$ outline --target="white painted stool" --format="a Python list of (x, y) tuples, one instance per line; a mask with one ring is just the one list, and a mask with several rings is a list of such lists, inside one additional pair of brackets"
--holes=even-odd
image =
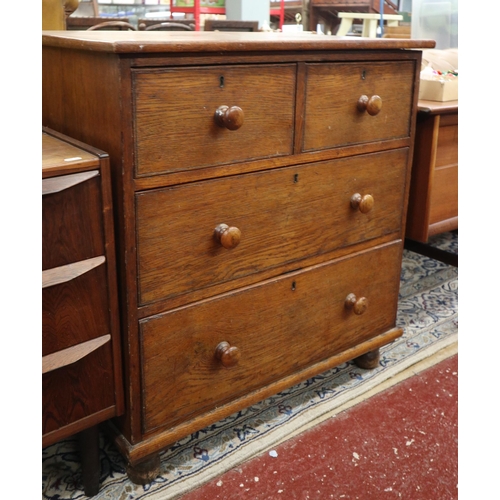
[[(363, 20), (363, 24), (362, 37), (376, 38), (376, 34), (377, 26), (380, 20), (381, 14), (373, 13), (338, 12), (337, 16), (341, 19), (341, 23), (337, 32), (337, 36), (344, 36), (351, 30), (354, 18)], [(398, 26), (399, 21), (403, 20), (403, 15), (387, 14), (383, 14), (383, 20), (387, 22), (387, 26)]]

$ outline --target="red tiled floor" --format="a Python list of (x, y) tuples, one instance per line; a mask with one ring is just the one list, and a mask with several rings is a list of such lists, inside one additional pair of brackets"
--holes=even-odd
[(181, 500), (268, 500), (281, 499), (322, 500), (326, 499), (367, 500), (391, 499), (420, 500), (453, 500), (458, 498), (458, 356), (456, 355), (402, 382), (276, 447), (277, 457), (273, 458), (267, 452), (209, 482), (198, 489), (183, 496)]

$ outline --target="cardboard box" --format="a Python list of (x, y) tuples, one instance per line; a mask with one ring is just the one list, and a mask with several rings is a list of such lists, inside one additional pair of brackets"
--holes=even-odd
[(445, 101), (458, 100), (458, 78), (447, 80), (429, 80), (421, 78), (420, 80), (419, 95), (419, 99), (437, 101)]

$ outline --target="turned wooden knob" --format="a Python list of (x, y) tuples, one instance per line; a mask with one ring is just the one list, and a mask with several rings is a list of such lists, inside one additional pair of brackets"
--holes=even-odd
[(240, 107), (236, 106), (230, 106), (223, 105), (218, 108), (215, 113), (214, 117), (216, 124), (220, 127), (226, 128), (230, 130), (236, 130), (240, 128), (243, 124), (244, 120), (244, 112)]
[(378, 114), (382, 107), (382, 100), (380, 96), (374, 95), (369, 98), (365, 95), (362, 95), (358, 100), (357, 107), (360, 112), (366, 111), (368, 114), (373, 116)]
[(236, 247), (240, 243), (241, 237), (241, 232), (239, 228), (235, 227), (231, 227), (226, 224), (219, 224), (214, 230), (214, 236), (216, 241), (221, 244), (224, 248), (228, 249), (232, 249)]
[(359, 193), (355, 193), (351, 198), (350, 202), (352, 209), (356, 209), (365, 214), (371, 211), (374, 205), (374, 199), (372, 195), (368, 194), (363, 196)]
[(219, 343), (217, 347), (216, 346), (215, 356), (221, 363), (223, 366), (228, 368), (234, 366), (238, 363), (241, 356), (241, 351), (236, 346), (231, 346), (228, 342), (224, 341)]
[(366, 310), (368, 306), (368, 301), (366, 297), (362, 297), (358, 299), (355, 294), (351, 293), (345, 298), (345, 307), (348, 309), (352, 309), (355, 314), (359, 315), (363, 314)]

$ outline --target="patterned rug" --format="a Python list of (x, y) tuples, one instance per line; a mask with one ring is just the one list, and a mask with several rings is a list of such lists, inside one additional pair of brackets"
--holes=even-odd
[[(415, 253), (405, 250), (403, 258), (397, 324), (405, 329), (404, 335), (381, 349), (380, 366), (373, 370), (362, 370), (350, 362), (340, 365), (197, 432), (174, 444), (161, 455), (161, 475), (147, 487), (135, 485), (127, 479), (124, 461), (106, 436), (100, 436), (101, 486), (98, 495), (92, 498), (99, 500), (169, 500), (177, 498), (207, 481), (259, 454), (320, 420), (345, 404), (364, 394), (411, 366), (456, 343), (458, 338), (458, 269)], [(42, 499), (57, 500), (87, 498), (82, 489), (80, 462), (76, 439), (70, 438), (42, 450)], [(451, 232), (430, 239), (432, 245), (458, 254), (458, 234)]]

